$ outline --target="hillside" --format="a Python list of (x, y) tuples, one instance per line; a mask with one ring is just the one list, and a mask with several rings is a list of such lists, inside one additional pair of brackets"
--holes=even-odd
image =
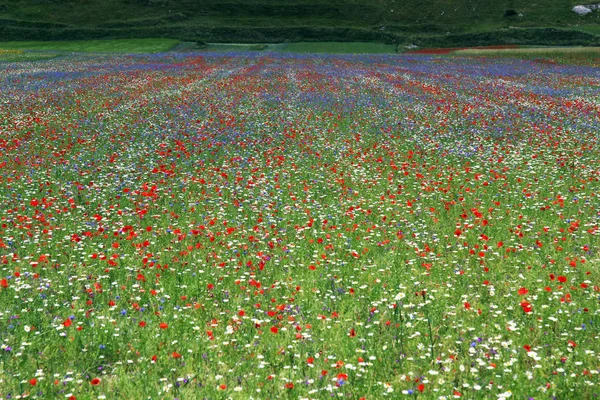
[(339, 41), (373, 41), (424, 46), (441, 46), (507, 44), (562, 44), (599, 45), (600, 39), (600, 10), (581, 17), (571, 10), (573, 6), (581, 3), (574, 0), (503, 0), (497, 1), (477, 0), (246, 0), (0, 0), (0, 40), (52, 40), (165, 37), (198, 42), (268, 42), (328, 40)]

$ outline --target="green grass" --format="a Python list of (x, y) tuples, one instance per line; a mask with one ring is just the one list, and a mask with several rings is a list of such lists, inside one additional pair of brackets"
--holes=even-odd
[(511, 56), (531, 55), (535, 56), (542, 55), (575, 55), (579, 54), (600, 56), (600, 47), (522, 47), (524, 48), (506, 49), (469, 49), (457, 50), (452, 54), (463, 55), (506, 55)]
[(297, 42), (293, 43), (257, 44), (231, 43), (210, 43), (203, 49), (209, 51), (263, 51), (284, 52), (307, 53), (324, 53), (347, 54), (387, 54), (396, 52), (396, 46), (392, 44), (365, 42)]
[(467, 49), (454, 51), (450, 55), (463, 56), (476, 56), (499, 57), (527, 59), (549, 59), (556, 62), (581, 63), (592, 64), (598, 64), (600, 59), (600, 47), (525, 47), (514, 49)]
[(351, 53), (355, 54), (364, 53), (395, 53), (396, 51), (395, 45), (379, 43), (357, 42), (299, 42), (295, 43), (289, 43), (284, 45), (278, 49), (278, 51), (304, 53)]
[(585, 26), (577, 26), (572, 28), (575, 30), (598, 35), (600, 34), (600, 25), (587, 25)]
[(87, 40), (65, 41), (22, 41), (0, 42), (0, 49), (23, 50), (52, 51), (83, 52), (112, 52), (135, 53), (155, 53), (167, 51), (178, 45), (179, 41), (174, 39), (118, 39), (116, 40)]
[(225, 52), (250, 51), (271, 51), (276, 48), (279, 44), (258, 44), (236, 43), (208, 43), (202, 50), (206, 51)]
[(25, 52), (21, 50), (4, 50), (0, 49), (0, 62), (15, 62), (34, 61), (47, 60), (52, 59), (58, 57), (58, 55), (54, 53), (34, 52)]

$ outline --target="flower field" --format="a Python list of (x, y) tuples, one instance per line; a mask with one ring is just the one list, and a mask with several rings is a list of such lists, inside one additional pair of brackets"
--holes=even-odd
[(71, 55), (45, 61), (2, 64), (0, 106), (0, 398), (130, 399), (419, 398), (592, 398), (600, 394), (600, 68), (512, 59), (445, 58), (431, 55), (379, 56), (282, 55), (239, 53), (196, 53), (189, 55)]

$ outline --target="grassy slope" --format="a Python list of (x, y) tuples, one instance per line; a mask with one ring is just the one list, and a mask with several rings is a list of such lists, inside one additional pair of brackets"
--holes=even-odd
[[(423, 46), (431, 43), (427, 38), (448, 37), (445, 41), (462, 41), (465, 37), (491, 31), (497, 32), (513, 27), (525, 28), (538, 27), (570, 27), (580, 33), (572, 42), (592, 41), (599, 30), (600, 11), (581, 18), (571, 11), (576, 0), (542, 0), (535, 2), (520, 0), (481, 1), (453, 0), (379, 0), (368, 2), (361, 0), (301, 0), (295, 1), (273, 0), (108, 0), (62, 1), (0, 0), (0, 39), (9, 40), (38, 39), (84, 39), (130, 37), (170, 37), (187, 40), (221, 42), (259, 42), (316, 40), (383, 41), (405, 43), (422, 41)], [(509, 39), (505, 34), (496, 41), (523, 41), (521, 33), (510, 32)], [(507, 9), (513, 9), (524, 15), (507, 18), (503, 15)]]

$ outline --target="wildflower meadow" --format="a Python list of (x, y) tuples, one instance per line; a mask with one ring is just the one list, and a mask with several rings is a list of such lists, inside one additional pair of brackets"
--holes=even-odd
[(0, 398), (77, 399), (310, 399), (451, 398), (590, 399), (600, 394), (600, 66), (499, 58), (445, 57), (434, 55), (335, 55), (207, 52), (186, 54), (71, 54), (40, 61), (2, 62), (0, 78)]

